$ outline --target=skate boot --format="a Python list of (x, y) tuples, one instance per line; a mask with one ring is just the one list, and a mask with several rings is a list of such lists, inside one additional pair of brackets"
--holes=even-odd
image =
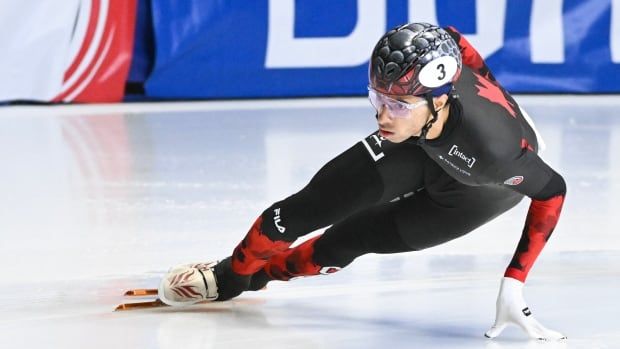
[(165, 303), (169, 305), (178, 306), (191, 305), (199, 302), (210, 301), (224, 301), (235, 297), (247, 290), (251, 276), (242, 276), (233, 272), (231, 266), (231, 258), (229, 257), (219, 262), (201, 263), (181, 265), (173, 268), (164, 276), (158, 290), (158, 296)]
[(214, 272), (214, 268), (218, 262), (186, 264), (171, 268), (162, 280), (158, 289), (158, 297), (166, 304), (174, 306), (180, 306), (189, 305), (204, 301), (212, 301), (218, 298), (218, 291), (217, 280)]

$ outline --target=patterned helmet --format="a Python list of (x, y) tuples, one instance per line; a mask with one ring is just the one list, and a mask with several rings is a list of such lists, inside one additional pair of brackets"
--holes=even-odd
[(422, 95), (439, 91), (445, 93), (449, 90), (450, 84), (458, 79), (462, 65), (462, 60), (458, 45), (446, 31), (436, 26), (426, 23), (410, 23), (395, 28), (386, 33), (377, 43), (372, 53), (369, 68), (369, 79), (370, 87), (382, 93), (396, 95)]

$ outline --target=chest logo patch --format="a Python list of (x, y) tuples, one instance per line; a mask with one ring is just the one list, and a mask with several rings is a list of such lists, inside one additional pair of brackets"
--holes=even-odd
[(466, 162), (467, 166), (470, 168), (472, 168), (476, 161), (476, 157), (470, 157), (466, 155), (461, 151), (460, 152), (457, 145), (452, 145), (448, 153), (448, 155), (457, 157), (461, 159)]
[(382, 152), (381, 146), (382, 148), (382, 143), (386, 139), (380, 136), (375, 133), (366, 138), (362, 142), (369, 153), (375, 162), (379, 160), (386, 155)]
[(524, 178), (523, 176), (514, 176), (504, 181), (504, 184), (512, 186), (514, 186), (518, 185), (523, 182)]

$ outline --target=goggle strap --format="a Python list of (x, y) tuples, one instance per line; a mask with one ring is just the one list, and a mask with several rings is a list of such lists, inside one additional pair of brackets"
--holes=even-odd
[(422, 129), (419, 137), (417, 143), (419, 145), (424, 144), (426, 140), (426, 137), (427, 133), (432, 126), (434, 122), (438, 119), (438, 115), (437, 112), (434, 107), (433, 101), (433, 97), (431, 93), (426, 93), (428, 94), (424, 94), (424, 96), (427, 102), (432, 115), (432, 117), (430, 121), (426, 123)]

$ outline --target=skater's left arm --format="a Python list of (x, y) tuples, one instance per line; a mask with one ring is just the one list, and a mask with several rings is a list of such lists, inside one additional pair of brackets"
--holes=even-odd
[(485, 333), (485, 337), (492, 338), (497, 336), (510, 324), (520, 326), (532, 339), (555, 340), (566, 338), (562, 333), (547, 328), (535, 319), (523, 296), (523, 286), (529, 271), (551, 235), (559, 219), (566, 192), (566, 185), (563, 177), (550, 167), (533, 151), (524, 149), (520, 156), (500, 173), (505, 179), (503, 184), (531, 198), (531, 202), (522, 235), (511, 262), (505, 273), (496, 303), (496, 316), (494, 325)]
[[(524, 282), (531, 267), (555, 228), (559, 218), (566, 191), (566, 186), (563, 178), (543, 161), (526, 142), (523, 149), (505, 148), (499, 152), (506, 152), (497, 158), (512, 159), (511, 161), (502, 161), (503, 165), (499, 171), (497, 181), (529, 197), (532, 201), (527, 216), (523, 233), (512, 260), (504, 275)], [(496, 81), (488, 66), (480, 54), (456, 28), (452, 27), (444, 28), (457, 43), (462, 54), (463, 64), (492, 81)]]
[[(521, 237), (511, 261), (505, 272), (505, 277), (510, 277), (525, 282), (530, 269), (552, 234), (558, 222), (566, 193), (566, 185), (563, 177), (549, 166), (533, 151), (525, 150), (519, 158), (515, 160), (515, 165), (505, 175), (504, 185), (513, 189), (531, 198), (531, 203), (526, 218)], [(510, 173), (515, 174), (509, 177)]]

